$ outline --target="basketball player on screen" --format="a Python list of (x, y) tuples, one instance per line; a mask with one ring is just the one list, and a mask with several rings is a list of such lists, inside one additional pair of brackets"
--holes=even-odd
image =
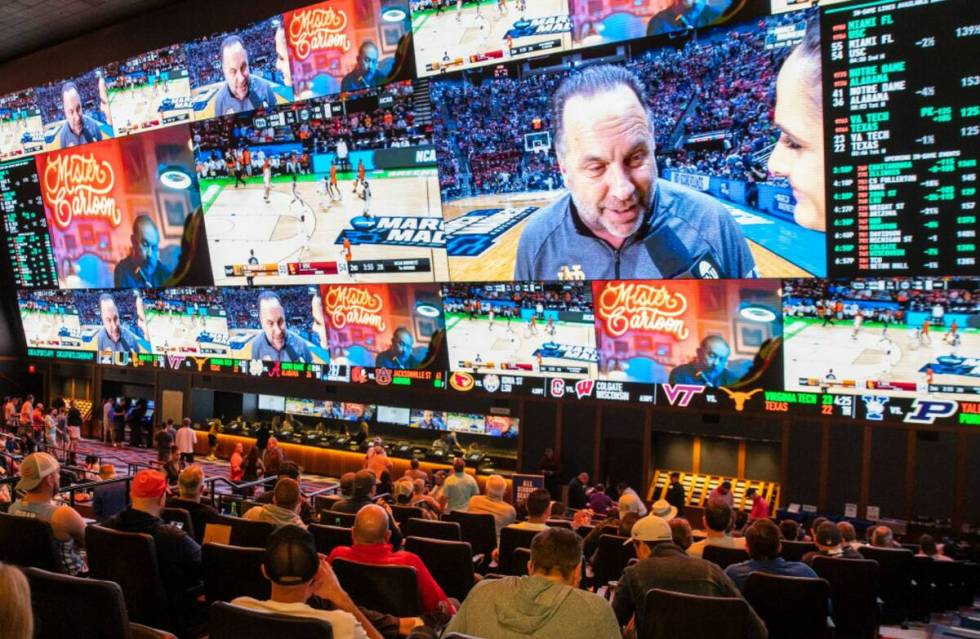
[(342, 200), (342, 196), (339, 187), (337, 175), (337, 169), (336, 165), (332, 163), (331, 165), (330, 172), (328, 190), (328, 194), (333, 200), (338, 201)]
[(271, 188), (271, 164), (269, 159), (266, 159), (263, 165), (263, 167), (264, 200), (266, 204), (270, 202)]
[(370, 186), (367, 180), (360, 180), (356, 188), (355, 192), (358, 198), (362, 200), (362, 215), (367, 218), (372, 217), (370, 212), (371, 196)]
[(493, 323), (495, 314), (494, 312), (494, 308), (492, 305), (488, 307), (488, 330), (491, 331), (493, 330)]
[(460, 22), (462, 18), (461, 19), (462, 0), (456, 0), (456, 22)]
[(545, 330), (549, 336), (554, 337), (556, 332), (556, 329), (553, 317), (549, 317)]
[(853, 340), (857, 340), (863, 321), (864, 317), (862, 312), (860, 308), (857, 308), (854, 315), (853, 324), (853, 328), (851, 338)]
[(508, 13), (507, 0), (498, 0), (497, 6), (500, 18)]
[(354, 277), (351, 271), (352, 253), (352, 247), (351, 243), (349, 239), (345, 237), (343, 241), (342, 248), (342, 255), (345, 261), (347, 272), (349, 277)]

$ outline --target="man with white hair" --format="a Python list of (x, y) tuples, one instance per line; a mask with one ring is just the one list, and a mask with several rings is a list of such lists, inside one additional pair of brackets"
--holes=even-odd
[(516, 521), (516, 510), (512, 505), (505, 502), (503, 498), (506, 491), (506, 481), (502, 476), (495, 474), (488, 477), (486, 481), (486, 495), (473, 495), (468, 501), (466, 511), (471, 513), (490, 514), (494, 516), (496, 532), (498, 539), (502, 528)]

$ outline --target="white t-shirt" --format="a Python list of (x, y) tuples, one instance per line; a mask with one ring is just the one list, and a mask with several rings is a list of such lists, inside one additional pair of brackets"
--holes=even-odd
[(262, 612), (281, 614), (298, 617), (321, 619), (331, 623), (334, 639), (367, 639), (367, 635), (363, 628), (354, 616), (350, 613), (338, 610), (330, 611), (314, 609), (305, 603), (283, 603), (272, 601), (260, 601), (250, 597), (241, 597), (231, 600), (231, 604)]
[(196, 436), (193, 430), (189, 427), (180, 427), (176, 433), (176, 444), (179, 453), (189, 454), (194, 452), (194, 448), (196, 441)]

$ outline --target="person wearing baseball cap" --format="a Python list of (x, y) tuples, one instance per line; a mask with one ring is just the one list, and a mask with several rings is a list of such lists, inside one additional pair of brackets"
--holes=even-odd
[(11, 504), (7, 514), (38, 519), (50, 524), (57, 546), (60, 568), (65, 574), (78, 575), (87, 570), (79, 549), (85, 545), (85, 522), (81, 515), (70, 506), (56, 504), (54, 498), (58, 493), (60, 486), (60, 464), (52, 455), (42, 452), (26, 455), (20, 466), (20, 479), (16, 486), (16, 491), (23, 494), (22, 498)]
[[(620, 625), (625, 626), (635, 617), (636, 629), (644, 628), (644, 604), (647, 593), (654, 588), (695, 595), (719, 597), (741, 597), (740, 592), (735, 585), (716, 564), (689, 555), (673, 542), (672, 530), (668, 521), (654, 515), (649, 515), (636, 522), (625, 545), (632, 545), (639, 561), (625, 569), (613, 602), (613, 607)], [(768, 635), (764, 624), (753, 612), (755, 631), (746, 639), (763, 638)]]
[(801, 560), (806, 564), (812, 566), (814, 556), (824, 556), (848, 559), (864, 559), (862, 555), (850, 545), (844, 543), (843, 537), (837, 524), (828, 520), (820, 523), (815, 530), (814, 540), (817, 550), (806, 553)]
[(184, 530), (160, 518), (169, 492), (166, 476), (162, 472), (147, 469), (137, 472), (130, 482), (130, 507), (104, 522), (102, 526), (121, 531), (147, 534), (153, 537), (162, 585), (170, 601), (170, 608), (175, 611), (179, 623), (191, 623), (196, 620), (203, 620), (203, 612), (196, 600), (196, 594), (202, 585), (201, 549), (197, 542)]
[[(310, 533), (296, 525), (285, 525), (273, 532), (268, 539), (265, 557), (261, 570), (264, 577), (271, 582), (271, 596), (269, 600), (263, 601), (248, 597), (238, 597), (230, 602), (234, 605), (262, 612), (325, 620), (331, 624), (334, 639), (374, 639), (382, 637), (340, 585), (335, 574), (324, 556), (318, 554), (313, 537)], [(333, 611), (311, 607), (308, 602), (315, 595), (333, 606)]]

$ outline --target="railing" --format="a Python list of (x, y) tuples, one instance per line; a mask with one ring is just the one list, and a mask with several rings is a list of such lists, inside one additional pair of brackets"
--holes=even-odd
[(76, 493), (80, 491), (87, 492), (96, 488), (121, 482), (125, 482), (126, 486), (126, 492), (129, 493), (129, 484), (132, 479), (131, 475), (112, 479), (87, 482), (60, 487), (58, 491), (59, 494), (67, 492), (69, 495), (69, 504), (74, 508), (76, 504)]
[(217, 498), (218, 494), (215, 485), (220, 482), (230, 487), (232, 495), (242, 495), (242, 489), (249, 488), (261, 485), (265, 486), (270, 483), (278, 480), (278, 476), (273, 475), (256, 480), (247, 482), (236, 483), (227, 478), (218, 476), (205, 479), (204, 483), (209, 486), (211, 505), (217, 508)]

